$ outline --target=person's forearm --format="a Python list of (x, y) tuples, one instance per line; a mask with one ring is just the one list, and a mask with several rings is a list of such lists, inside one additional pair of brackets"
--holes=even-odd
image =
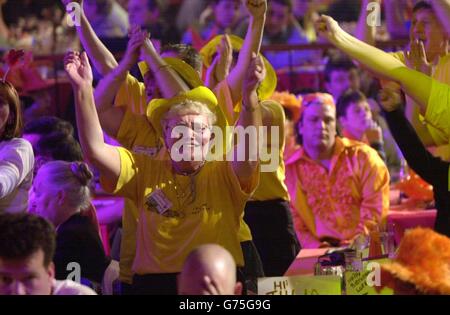
[(438, 17), (438, 18), (444, 27), (448, 37), (449, 35), (450, 37), (450, 0), (431, 0), (430, 2), (432, 5), (435, 13)]
[(88, 55), (94, 66), (101, 75), (106, 75), (118, 65), (117, 61), (113, 55), (100, 40), (92, 28), (88, 20), (83, 11), (82, 12), (80, 18), (80, 25), (76, 27), (79, 37), (83, 47), (86, 51)]
[(356, 27), (355, 31), (355, 35), (358, 39), (367, 43), (371, 45), (375, 45), (376, 25), (369, 25), (368, 20), (369, 14), (374, 14), (367, 10), (370, 0), (363, 0), (362, 2), (361, 9), (358, 21)]
[(256, 91), (245, 93), (244, 94), (242, 102), (242, 107), (236, 127), (245, 129), (249, 127), (254, 129), (255, 132), (250, 131), (251, 136), (247, 139), (238, 139), (238, 142), (235, 153), (235, 157), (233, 161), (233, 167), (237, 176), (244, 181), (252, 176), (258, 164), (259, 158), (259, 130), (262, 125), (262, 115), (261, 108)]
[(435, 157), (430, 153), (426, 149), (411, 125), (399, 108), (398, 110), (385, 113), (386, 120), (392, 135), (409, 165), (418, 175), (428, 182), (432, 184), (439, 180), (436, 176), (440, 177), (440, 182), (446, 182), (448, 173), (448, 163), (443, 162), (441, 159)]
[(252, 53), (259, 54), (261, 45), (265, 21), (265, 16), (257, 19), (250, 17), (249, 24), (247, 32), (242, 48), (241, 48), (236, 66), (233, 69), (228, 76), (227, 81), (228, 85), (229, 85), (233, 102), (235, 104), (241, 100), (242, 96), (242, 83), (248, 69), (251, 59)]
[(120, 88), (124, 82), (128, 73), (128, 66), (121, 64), (99, 81), (94, 94), (95, 98), (95, 102), (98, 113), (103, 112), (113, 107), (114, 100), (117, 92)]
[(179, 94), (180, 92), (187, 91), (190, 89), (189, 87), (177, 73), (164, 61), (155, 50), (147, 46), (149, 45), (143, 45), (144, 53), (144, 59), (150, 68), (154, 75), (156, 84), (157, 84), (164, 98), (171, 98)]
[(97, 161), (101, 159), (102, 153), (105, 149), (106, 145), (104, 141), (103, 134), (96, 110), (94, 101), (93, 90), (92, 86), (83, 86), (85, 87), (74, 88), (76, 115), (76, 119), (80, 142), (84, 155), (89, 161), (97, 166)]
[(420, 107), (420, 112), (424, 115), (430, 95), (432, 79), (431, 78), (417, 71), (408, 68), (399, 60), (385, 52), (375, 47), (369, 45), (357, 39), (344, 31), (341, 28), (334, 37), (330, 39), (335, 46), (366, 67), (371, 71), (382, 78), (395, 81), (401, 84), (404, 91), (416, 101)]

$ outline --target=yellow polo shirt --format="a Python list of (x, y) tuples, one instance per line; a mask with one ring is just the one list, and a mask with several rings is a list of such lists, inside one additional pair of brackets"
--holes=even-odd
[[(186, 176), (174, 175), (169, 161), (156, 160), (141, 154), (134, 154), (123, 148), (118, 148), (121, 161), (121, 172), (113, 193), (135, 201), (139, 210), (139, 223), (137, 233), (137, 240), (136, 257), (133, 264), (133, 271), (138, 274), (165, 273), (180, 272), (184, 261), (189, 253), (198, 246), (207, 243), (216, 243), (229, 250), (239, 267), (244, 264), (240, 243), (239, 233), (241, 226), (241, 220), (246, 202), (257, 186), (259, 178), (259, 169), (245, 188), (241, 186), (229, 162), (206, 162), (195, 178), (193, 192), (190, 186), (190, 178)], [(151, 194), (160, 191), (171, 205), (168, 211), (161, 213), (148, 202)], [(191, 204), (187, 201), (195, 193), (195, 199)]]

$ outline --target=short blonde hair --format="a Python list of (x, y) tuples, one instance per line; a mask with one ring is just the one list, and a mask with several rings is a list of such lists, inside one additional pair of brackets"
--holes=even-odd
[(191, 114), (205, 116), (208, 118), (208, 122), (211, 127), (215, 123), (217, 119), (216, 114), (212, 112), (206, 104), (196, 101), (190, 100), (186, 100), (181, 103), (172, 106), (170, 110), (164, 115), (161, 123), (164, 128), (170, 120), (174, 118), (182, 116)]

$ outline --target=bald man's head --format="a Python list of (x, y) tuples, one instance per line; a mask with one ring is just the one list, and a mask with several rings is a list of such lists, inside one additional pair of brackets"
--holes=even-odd
[(219, 245), (213, 244), (207, 244), (199, 247), (190, 253), (184, 264), (183, 269), (178, 278), (178, 293), (184, 295), (226, 295), (241, 294), (242, 286), (240, 283), (236, 283), (236, 265), (233, 258), (229, 252)]

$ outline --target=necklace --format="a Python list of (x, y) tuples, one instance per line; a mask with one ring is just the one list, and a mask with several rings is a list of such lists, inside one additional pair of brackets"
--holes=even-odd
[(174, 165), (172, 174), (175, 193), (177, 200), (179, 211), (183, 211), (185, 206), (192, 204), (196, 198), (196, 184), (195, 180), (196, 176), (200, 171), (204, 164), (203, 162), (195, 171), (191, 173), (177, 171), (180, 175), (189, 177), (189, 183), (184, 189), (178, 181), (176, 177), (177, 177), (176, 167)]

